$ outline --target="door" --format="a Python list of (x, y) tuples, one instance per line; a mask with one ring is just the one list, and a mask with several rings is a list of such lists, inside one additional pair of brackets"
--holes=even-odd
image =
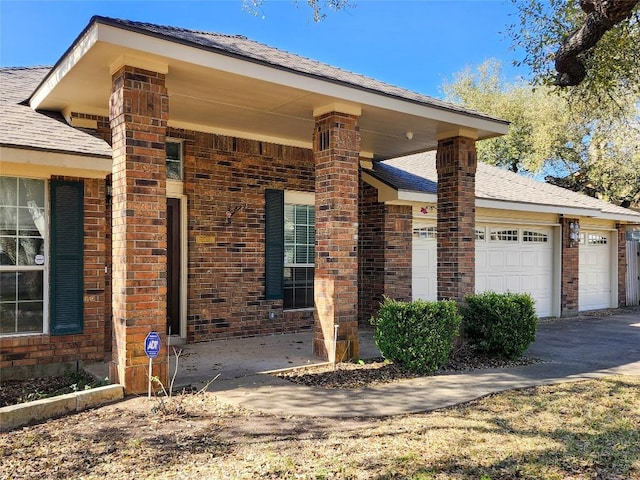
[(595, 231), (583, 231), (581, 235), (579, 250), (579, 310), (583, 311), (608, 308), (612, 306), (611, 301), (611, 240), (609, 232)]
[(183, 335), (180, 330), (181, 310), (180, 300), (181, 295), (181, 217), (180, 200), (173, 198), (167, 198), (167, 333), (173, 335)]
[(553, 315), (553, 228), (538, 226), (506, 225), (497, 226), (478, 225), (476, 229), (476, 293), (487, 291), (502, 293), (509, 291), (515, 293), (529, 293), (535, 301), (535, 308), (538, 316), (545, 317)]
[(432, 224), (427, 224), (419, 223), (414, 221), (413, 229), (412, 250), (412, 284), (413, 300), (420, 300), (435, 301), (437, 298), (437, 255), (436, 226)]

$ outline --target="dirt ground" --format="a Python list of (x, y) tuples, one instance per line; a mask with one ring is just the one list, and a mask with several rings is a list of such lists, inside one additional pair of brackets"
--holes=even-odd
[(339, 419), (267, 415), (221, 404), (212, 393), (175, 397), (163, 406), (159, 399), (136, 398), (0, 435), (0, 479), (25, 479), (323, 479), (502, 479), (525, 478), (552, 479), (640, 479), (640, 378), (616, 377), (608, 379), (534, 388), (494, 395), (457, 407), (424, 414), (385, 418)]

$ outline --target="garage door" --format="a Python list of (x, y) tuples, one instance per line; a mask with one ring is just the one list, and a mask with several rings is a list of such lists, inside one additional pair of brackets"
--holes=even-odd
[(611, 307), (611, 240), (609, 232), (583, 231), (580, 235), (579, 258), (579, 310), (583, 311), (607, 308)]
[(437, 257), (436, 226), (414, 222), (412, 248), (412, 295), (414, 300), (420, 299), (434, 301), (437, 299)]
[(553, 316), (553, 230), (547, 227), (503, 226), (479, 225), (476, 229), (476, 292), (492, 291), (503, 293), (508, 291), (516, 293), (530, 293), (534, 300), (537, 313), (540, 317)]
[[(502, 293), (508, 291), (519, 293), (524, 292), (531, 293), (536, 302), (536, 309), (539, 316), (551, 316), (553, 312), (553, 246), (552, 229), (544, 227), (501, 226), (479, 225), (476, 229), (476, 293), (490, 290)], [(437, 258), (436, 225), (414, 222), (413, 237), (413, 254), (412, 285), (414, 299), (437, 300)]]

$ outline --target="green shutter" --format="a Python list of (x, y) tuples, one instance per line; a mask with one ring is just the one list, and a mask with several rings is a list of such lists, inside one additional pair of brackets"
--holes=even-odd
[(83, 327), (83, 182), (53, 181), (50, 183), (51, 209), (50, 261), (50, 335), (61, 335), (82, 333)]
[(284, 269), (284, 190), (271, 190), (269, 189), (265, 191), (265, 253), (266, 251), (265, 264), (266, 273), (265, 278), (265, 295), (267, 300), (282, 299), (283, 295)]

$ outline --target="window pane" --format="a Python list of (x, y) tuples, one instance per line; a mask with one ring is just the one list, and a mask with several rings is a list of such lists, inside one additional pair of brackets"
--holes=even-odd
[(44, 247), (44, 241), (39, 238), (18, 238), (18, 265), (39, 265), (36, 261), (36, 256), (44, 254), (43, 245)]
[(182, 159), (181, 158), (181, 144), (177, 142), (167, 142), (166, 145), (166, 155), (167, 159), (178, 160)]
[(0, 334), (15, 333), (16, 331), (16, 303), (12, 302), (10, 303), (6, 303), (2, 302), (0, 305)]
[(285, 254), (284, 263), (287, 264), (295, 263), (295, 247), (292, 245), (286, 245), (285, 243), (285, 247), (284, 250)]
[(18, 291), (18, 302), (30, 301), (43, 299), (43, 271), (29, 271), (27, 272), (18, 272), (18, 281), (17, 285)]
[(16, 299), (16, 280), (17, 272), (0, 272), (0, 302), (14, 302)]
[(14, 237), (0, 237), (0, 265), (17, 265), (16, 248), (17, 239)]
[(0, 234), (5, 235), (17, 235), (17, 225), (18, 209), (13, 206), (0, 206)]
[(27, 333), (34, 332), (41, 332), (43, 328), (43, 302), (23, 302), (18, 303), (17, 322), (17, 331), (22, 333), (23, 332)]
[(181, 162), (169, 161), (168, 159), (166, 166), (166, 173), (167, 179), (172, 180), (182, 180)]
[(5, 205), (13, 206), (17, 205), (17, 178), (9, 177), (0, 177), (0, 204)]
[(19, 194), (19, 205), (24, 206), (36, 206), (42, 208), (44, 207), (44, 182), (41, 180), (25, 179), (21, 179), (18, 186)]
[(296, 224), (301, 225), (306, 225), (308, 222), (308, 216), (307, 212), (308, 210), (308, 206), (304, 205), (296, 205), (295, 208), (295, 218)]
[(42, 224), (43, 216), (39, 209), (18, 208), (18, 234), (21, 236), (27, 236), (42, 237), (44, 233), (44, 225)]

